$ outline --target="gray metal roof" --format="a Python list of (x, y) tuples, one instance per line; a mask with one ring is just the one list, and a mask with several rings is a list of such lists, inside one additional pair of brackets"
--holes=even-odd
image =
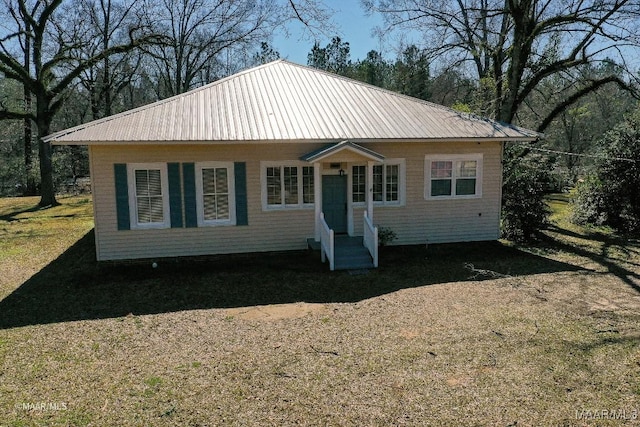
[(282, 60), (277, 60), (239, 73), (180, 95), (49, 135), (46, 140), (59, 144), (204, 143), (316, 141), (437, 140), (462, 140), (479, 139), (530, 141), (541, 136), (535, 132), (481, 118), (312, 68), (295, 64)]

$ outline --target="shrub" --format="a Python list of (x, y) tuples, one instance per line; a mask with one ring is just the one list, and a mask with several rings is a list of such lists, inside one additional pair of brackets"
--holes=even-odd
[(395, 232), (391, 229), (387, 227), (379, 227), (378, 232), (378, 237), (379, 245), (382, 246), (386, 246), (388, 245), (397, 238), (397, 236)]
[(581, 223), (590, 223), (596, 225), (608, 225), (622, 233), (629, 234), (640, 234), (640, 109), (635, 114), (606, 134), (599, 143), (600, 147), (600, 158), (597, 162), (596, 167), (585, 182), (584, 188), (578, 189), (574, 210), (574, 221)]
[(603, 187), (598, 177), (594, 175), (590, 175), (584, 180), (577, 183), (575, 193), (571, 202), (572, 206), (571, 215), (571, 222), (581, 225), (591, 224), (600, 226), (607, 223), (606, 204), (606, 199), (603, 193)]
[(544, 198), (546, 191), (551, 181), (549, 172), (552, 168), (546, 159), (536, 154), (529, 153), (520, 147), (508, 146), (505, 151), (503, 182), (502, 220), (501, 225), (503, 237), (516, 241), (524, 241), (532, 239), (538, 231), (546, 225), (550, 211)]

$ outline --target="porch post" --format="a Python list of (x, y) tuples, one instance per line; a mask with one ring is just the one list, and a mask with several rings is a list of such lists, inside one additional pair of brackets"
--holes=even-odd
[(373, 167), (375, 163), (372, 161), (368, 161), (367, 166), (367, 178), (366, 180), (367, 184), (366, 199), (367, 213), (373, 224)]
[(314, 237), (316, 242), (320, 242), (321, 238), (321, 234), (320, 215), (322, 211), (322, 190), (321, 171), (322, 163), (317, 162), (313, 164), (314, 168), (314, 197), (315, 219), (315, 235)]

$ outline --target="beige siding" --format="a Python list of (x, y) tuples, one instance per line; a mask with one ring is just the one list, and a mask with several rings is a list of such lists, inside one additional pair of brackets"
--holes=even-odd
[[(302, 249), (306, 248), (306, 238), (314, 236), (314, 209), (308, 209), (263, 212), (261, 203), (260, 160), (298, 160), (300, 148), (292, 143), (273, 146), (266, 152), (260, 152), (251, 146), (167, 146), (92, 147), (91, 154), (94, 167), (94, 196), (97, 214), (96, 229), (99, 259), (104, 260), (246, 252)], [(113, 168), (114, 163), (176, 162), (198, 162), (203, 161), (246, 161), (247, 171), (248, 226), (227, 226), (192, 228), (175, 228), (155, 230), (117, 230), (114, 175)]]
[[(499, 239), (499, 229), (501, 194), (501, 143), (482, 142), (478, 143), (380, 144), (371, 144), (366, 147), (383, 154), (389, 158), (406, 158), (406, 202), (404, 207), (374, 207), (374, 223), (379, 226), (388, 227), (397, 234), (397, 240), (392, 244), (414, 244), (494, 240)], [(437, 154), (474, 154), (483, 153), (483, 178), (481, 198), (469, 199), (426, 200), (424, 196), (425, 188), (425, 156)]]
[[(97, 253), (100, 260), (148, 258), (175, 256), (302, 249), (306, 247), (306, 238), (314, 237), (314, 209), (263, 211), (261, 200), (260, 161), (277, 161), (298, 160), (301, 156), (324, 145), (322, 144), (283, 144), (272, 144), (266, 149), (253, 145), (93, 146), (90, 151), (95, 204)], [(377, 225), (389, 227), (397, 233), (398, 239), (393, 244), (413, 244), (497, 239), (499, 233), (501, 144), (488, 142), (474, 143), (376, 143), (362, 145), (389, 158), (406, 158), (406, 204), (401, 207), (375, 207), (373, 220)], [(248, 226), (231, 226), (117, 231), (113, 164), (118, 163), (172, 162), (198, 162), (203, 161), (246, 161), (247, 180)], [(457, 154), (462, 153), (484, 153), (483, 195), (480, 199), (427, 201), (424, 197), (424, 160), (426, 154)], [(354, 208), (354, 234), (362, 234), (362, 208)]]

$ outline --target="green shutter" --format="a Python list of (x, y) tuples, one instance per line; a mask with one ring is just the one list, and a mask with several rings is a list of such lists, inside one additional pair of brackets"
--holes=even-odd
[(171, 227), (174, 228), (179, 228), (183, 227), (182, 202), (182, 193), (180, 177), (180, 163), (168, 163), (167, 167), (168, 169), (169, 194)]
[(129, 199), (128, 188), (127, 169), (126, 164), (114, 164), (115, 189), (116, 197), (117, 221), (117, 226), (118, 230), (130, 230), (130, 222)]
[(246, 178), (246, 162), (234, 162), (235, 186), (236, 221), (236, 225), (248, 225), (247, 191)]
[(185, 226), (189, 228), (197, 227), (197, 214), (196, 197), (195, 174), (195, 167), (194, 163), (183, 163), (182, 165), (185, 209)]

